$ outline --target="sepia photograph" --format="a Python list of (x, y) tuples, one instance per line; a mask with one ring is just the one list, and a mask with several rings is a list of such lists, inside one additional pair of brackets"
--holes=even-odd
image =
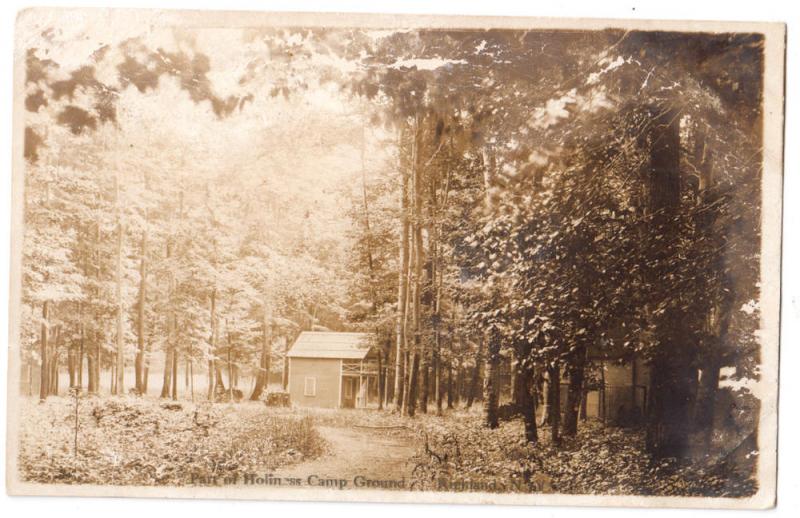
[(777, 23), (612, 20), (33, 8), (20, 12), (15, 30), (14, 125), (6, 487), (10, 494), (295, 500), (741, 508), (772, 508), (776, 497), (785, 25)]

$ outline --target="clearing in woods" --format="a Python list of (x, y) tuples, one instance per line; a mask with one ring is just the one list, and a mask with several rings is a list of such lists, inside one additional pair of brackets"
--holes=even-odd
[(344, 480), (348, 482), (342, 489), (358, 489), (354, 483), (355, 477), (361, 477), (365, 480), (405, 480), (407, 489), (412, 466), (410, 461), (416, 450), (409, 436), (397, 434), (387, 435), (384, 430), (378, 428), (360, 427), (345, 428), (330, 426), (318, 426), (317, 430), (329, 445), (326, 453), (319, 458), (280, 468), (273, 475), (283, 478), (301, 478), (304, 487), (319, 488), (319, 483), (335, 480)]

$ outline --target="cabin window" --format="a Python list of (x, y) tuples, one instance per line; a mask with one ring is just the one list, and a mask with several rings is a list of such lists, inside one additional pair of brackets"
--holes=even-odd
[(316, 377), (305, 377), (304, 390), (304, 396), (312, 396), (310, 397), (316, 396)]

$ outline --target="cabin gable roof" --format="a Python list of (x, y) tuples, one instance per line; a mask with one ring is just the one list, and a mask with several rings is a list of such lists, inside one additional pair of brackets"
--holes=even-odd
[(371, 333), (337, 332), (315, 332), (305, 331), (300, 334), (288, 353), (288, 358), (318, 358), (341, 359), (353, 359), (362, 360), (366, 358), (375, 342), (375, 336)]

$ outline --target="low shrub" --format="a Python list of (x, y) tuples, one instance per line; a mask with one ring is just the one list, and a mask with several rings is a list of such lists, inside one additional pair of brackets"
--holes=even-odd
[(23, 481), (49, 483), (139, 485), (190, 485), (192, 477), (222, 477), (236, 473), (261, 472), (319, 456), (324, 452), (325, 444), (310, 419), (283, 415), (272, 415), (259, 404), (220, 405), (183, 403), (166, 408), (158, 400), (118, 397), (105, 399), (96, 398), (81, 400), (78, 413), (79, 420), (77, 453), (74, 442), (75, 401), (68, 398), (49, 398), (43, 405), (30, 401), (23, 404), (20, 435), (19, 470)]

